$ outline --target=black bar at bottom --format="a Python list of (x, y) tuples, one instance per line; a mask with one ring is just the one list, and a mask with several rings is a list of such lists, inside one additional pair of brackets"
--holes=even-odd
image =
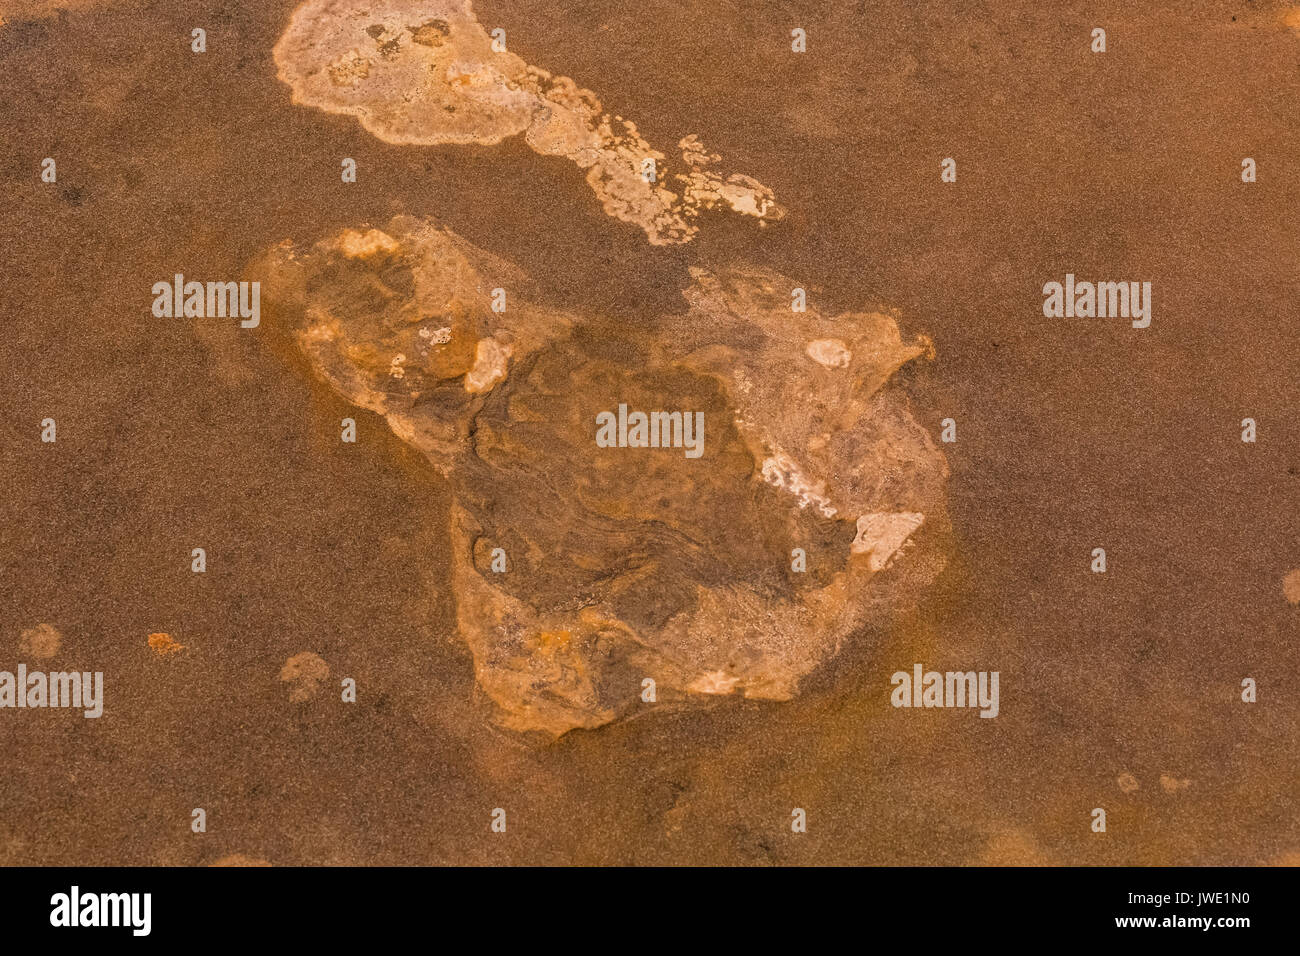
[(25, 938), (87, 942), (113, 937), (128, 943), (281, 939), (294, 944), (399, 941), (427, 933), (447, 941), (463, 932), (482, 942), (563, 945), (565, 940), (635, 947), (693, 940), (701, 944), (845, 933), (864, 942), (1032, 941), (1105, 937), (1187, 942), (1192, 936), (1230, 945), (1260, 931), (1285, 932), (1293, 917), (1284, 911), (1294, 894), (1295, 870), (1214, 868), (702, 869), (158, 868), (0, 868), (0, 921), (6, 941)]

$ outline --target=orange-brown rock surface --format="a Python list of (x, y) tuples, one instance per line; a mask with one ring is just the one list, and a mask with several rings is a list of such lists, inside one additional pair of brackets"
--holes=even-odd
[[(426, 454), (454, 489), (450, 527), (458, 626), (474, 656), (477, 680), (510, 728), (558, 733), (601, 725), (642, 706), (645, 679), (654, 680), (657, 703), (730, 693), (784, 700), (851, 635), (931, 578), (941, 563), (946, 463), (890, 378), (899, 367), (925, 354), (929, 342), (903, 342), (894, 317), (879, 313), (791, 312), (791, 281), (760, 271), (693, 269), (686, 312), (647, 325), (546, 310), (513, 291), (527, 285), (519, 271), (427, 221), (400, 216), (382, 229), (348, 230), (308, 248), (279, 245), (259, 266), (271, 323), (291, 337), (317, 374), (348, 400), (382, 415), (397, 435)], [(629, 409), (703, 416), (698, 458), (679, 447), (601, 447), (597, 416)], [(496, 289), (505, 289), (505, 311), (492, 310)]]

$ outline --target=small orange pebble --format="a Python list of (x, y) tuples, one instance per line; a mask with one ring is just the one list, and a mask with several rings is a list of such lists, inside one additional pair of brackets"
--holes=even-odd
[(148, 642), (151, 649), (155, 651), (158, 655), (163, 656), (180, 651), (186, 646), (176, 642), (168, 633), (153, 633), (149, 635)]

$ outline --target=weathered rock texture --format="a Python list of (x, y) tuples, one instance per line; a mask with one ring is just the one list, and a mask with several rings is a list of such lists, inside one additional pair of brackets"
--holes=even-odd
[(654, 245), (688, 242), (697, 232), (696, 221), (702, 210), (719, 207), (764, 221), (784, 215), (770, 189), (739, 173), (725, 176), (716, 170), (720, 157), (707, 151), (694, 135), (677, 144), (682, 157), (671, 170), (665, 156), (640, 137), (634, 122), (605, 112), (597, 96), (568, 79), (530, 65), (506, 49), (493, 49), (493, 39), (475, 18), (469, 0), (309, 0), (297, 9), (274, 51), (279, 78), (292, 87), (294, 102), (357, 118), (368, 131), (383, 141), (400, 145), (495, 144), (520, 133), (536, 153), (563, 157), (580, 166), (607, 215), (640, 226)]
[[(289, 334), (318, 374), (348, 400), (383, 415), (396, 434), (426, 454), (454, 488), (450, 530), (459, 629), (474, 655), (477, 679), (510, 728), (556, 733), (600, 725), (642, 706), (643, 680), (654, 679), (659, 702), (726, 693), (786, 700), (810, 671), (833, 656), (852, 632), (890, 612), (904, 593), (928, 582), (941, 565), (946, 465), (890, 379), (897, 368), (925, 354), (928, 342), (902, 342), (894, 317), (882, 314), (791, 312), (791, 281), (763, 272), (694, 270), (686, 311), (648, 325), (553, 312), (527, 300), (519, 271), (425, 220), (400, 217), (382, 229), (350, 230), (303, 250), (281, 244), (261, 264), (265, 321)], [(682, 448), (598, 447), (596, 415), (624, 404), (629, 410), (704, 413), (702, 456), (691, 459)], [(504, 313), (491, 310), (495, 287), (508, 290)], [(794, 548), (806, 552), (806, 572), (791, 569)], [(505, 551), (506, 571), (493, 571), (493, 549)]]

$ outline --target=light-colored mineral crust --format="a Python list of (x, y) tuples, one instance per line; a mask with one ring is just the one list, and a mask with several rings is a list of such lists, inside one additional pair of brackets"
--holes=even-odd
[(506, 49), (494, 50), (492, 37), (477, 20), (468, 0), (308, 0), (295, 11), (273, 51), (279, 78), (293, 89), (293, 102), (354, 117), (379, 140), (400, 145), (476, 144), (491, 145), (520, 134), (538, 154), (564, 157), (586, 172), (586, 181), (608, 215), (641, 227), (654, 245), (688, 242), (697, 232), (700, 212), (717, 207), (769, 222), (784, 215), (770, 190), (747, 176), (717, 172), (720, 157), (707, 152), (693, 135), (678, 143), (682, 159), (672, 164), (640, 136), (633, 121), (606, 113), (596, 96), (569, 79), (530, 65)]
[[(930, 347), (902, 340), (894, 316), (883, 313), (790, 313), (788, 278), (746, 268), (692, 269), (685, 312), (646, 322), (556, 312), (537, 305), (524, 275), (428, 221), (400, 217), (380, 229), (352, 230), (307, 248), (279, 245), (257, 267), (263, 283), (264, 323), (293, 342), (320, 377), (347, 399), (383, 415), (397, 435), (426, 454), (451, 485), (450, 543), (457, 626), (473, 654), (476, 678), (507, 727), (553, 734), (605, 724), (642, 707), (642, 680), (655, 680), (659, 706), (702, 702), (727, 694), (782, 700), (864, 626), (884, 624), (943, 567), (946, 464), (890, 376)], [(692, 459), (680, 448), (599, 447), (596, 416), (622, 404), (632, 409), (704, 413), (703, 453)], [(841, 343), (830, 366), (809, 358), (808, 343), (831, 339)], [(491, 312), (491, 289), (510, 286), (509, 311)], [(493, 551), (508, 555), (506, 572), (493, 571)], [(806, 572), (791, 567), (795, 548), (806, 555)]]

